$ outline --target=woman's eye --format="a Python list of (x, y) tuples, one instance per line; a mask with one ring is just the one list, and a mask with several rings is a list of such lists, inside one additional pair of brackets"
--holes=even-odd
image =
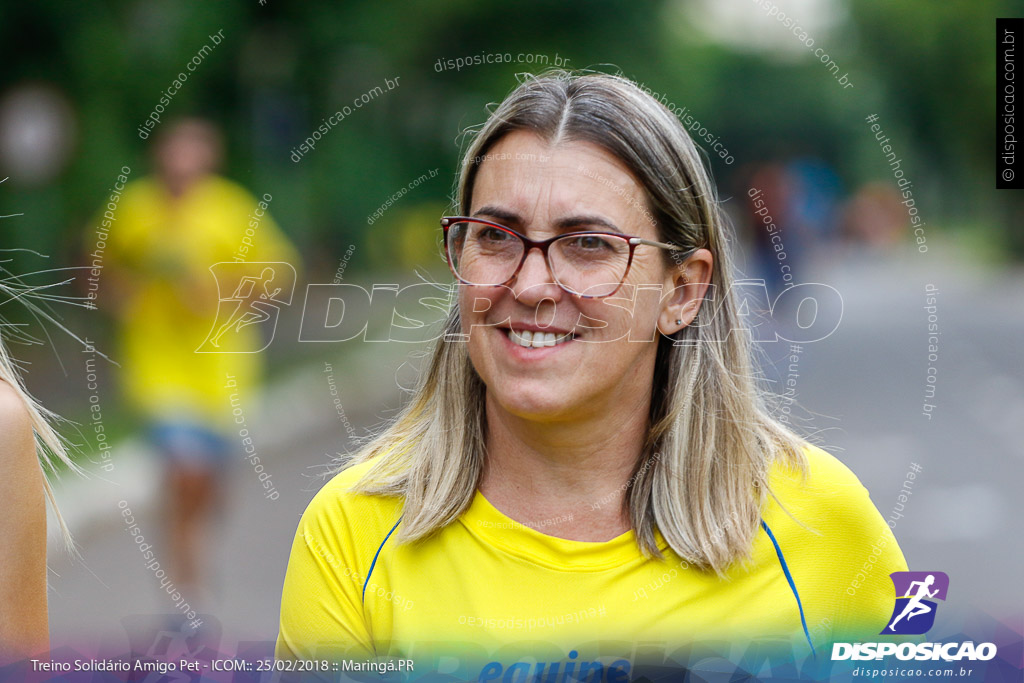
[(490, 227), (482, 229), (478, 235), (479, 240), (487, 242), (497, 242), (507, 240), (510, 236), (503, 231)]
[(574, 238), (570, 246), (575, 249), (586, 251), (602, 251), (610, 248), (608, 241), (596, 235), (584, 235)]

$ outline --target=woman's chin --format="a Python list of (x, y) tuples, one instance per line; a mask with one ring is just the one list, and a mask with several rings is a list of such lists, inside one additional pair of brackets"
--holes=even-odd
[(551, 421), (564, 418), (576, 412), (573, 408), (580, 402), (571, 400), (571, 395), (555, 386), (551, 387), (529, 386), (535, 383), (524, 386), (520, 386), (511, 391), (504, 391), (494, 397), (496, 406), (505, 412), (520, 418), (537, 421)]

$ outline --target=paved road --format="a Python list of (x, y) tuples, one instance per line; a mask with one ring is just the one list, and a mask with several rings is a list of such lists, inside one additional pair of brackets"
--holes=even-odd
[[(229, 475), (225, 502), (208, 566), (212, 592), (202, 610), (215, 614), (204, 626), (223, 627), (228, 644), (221, 651), (232, 652), (234, 641), (275, 639), (280, 593), (292, 538), (302, 511), (319, 488), (331, 459), (350, 448), (352, 432), (360, 434), (389, 415), (400, 402), (400, 389), (395, 381), (408, 351), (396, 345), (365, 345), (353, 346), (347, 358), (333, 363), (330, 377), (321, 361), (275, 384), (263, 401), (242, 399), (258, 453), (281, 497), (269, 501), (250, 465), (241, 456)], [(121, 517), (117, 502), (125, 500), (159, 561), (164, 543), (160, 534), (158, 469), (154, 458), (137, 443), (115, 449), (116, 471), (103, 479), (69, 482), (62, 493), (82, 558), (76, 561), (64, 553), (51, 551), (50, 607), (52, 643), (77, 645), (90, 650), (101, 639), (116, 651), (125, 638), (124, 620), (142, 615), (175, 614), (176, 608), (138, 550)], [(340, 412), (331, 392), (332, 381), (342, 399)]]
[[(994, 275), (933, 251), (924, 257), (915, 252), (882, 261), (875, 256), (850, 254), (806, 272), (803, 280), (829, 283), (842, 293), (844, 309), (840, 328), (824, 341), (803, 345), (797, 367), (796, 400), (809, 411), (823, 446), (846, 462), (862, 479), (884, 517), (891, 515), (912, 463), (921, 467), (895, 530), (913, 569), (943, 570), (951, 576), (949, 608), (940, 613), (939, 627), (956, 631), (958, 614), (974, 608), (1016, 624), (1024, 603), (1018, 572), (1022, 565), (1020, 484), (1024, 451), (1018, 438), (1024, 417), (1024, 375), (1018, 341), (1024, 333), (1024, 273)], [(211, 558), (217, 599), (212, 606), (230, 641), (275, 638), (281, 585), (292, 535), (299, 515), (320, 484), (316, 476), (331, 454), (348, 448), (348, 432), (334, 407), (322, 364), (310, 368), (277, 393), (255, 433), (270, 471), (282, 495), (276, 502), (264, 499), (251, 471), (239, 463), (232, 475), (216, 553)], [(137, 490), (99, 495), (105, 483), (91, 482), (90, 494), (76, 488), (75, 496), (95, 495), (108, 501), (97, 522), (77, 531), (83, 561), (56, 555), (52, 562), (51, 618), (54, 644), (93, 642), (100, 637), (122, 639), (127, 615), (174, 611), (131, 542), (111, 501), (121, 495), (138, 507), (140, 528), (160, 548), (156, 510), (147, 504), (156, 483), (150, 470)], [(347, 418), (358, 432), (386, 416), (400, 400), (394, 374), (412, 347), (394, 344), (348, 345), (335, 373)], [(936, 389), (932, 419), (922, 416), (928, 364), (925, 285), (937, 285), (937, 314), (941, 339), (935, 365)], [(764, 346), (773, 357), (788, 355), (786, 344)], [(787, 359), (777, 366), (783, 378), (790, 373)]]
[[(995, 274), (933, 249), (925, 256), (912, 251), (903, 258), (878, 260), (866, 254), (846, 255), (840, 262), (821, 263), (806, 279), (829, 283), (841, 292), (845, 306), (840, 330), (826, 340), (805, 346), (799, 362), (798, 400), (811, 412), (825, 448), (843, 460), (864, 481), (883, 516), (896, 518), (907, 473), (915, 462), (920, 468), (894, 529), (912, 569), (945, 571), (951, 578), (949, 599), (939, 614), (935, 633), (958, 631), (962, 614), (970, 609), (983, 610), (1021, 630), (1024, 599), (1018, 572), (1024, 561), (1020, 485), (1024, 478), (1024, 452), (1019, 435), (1024, 416), (1024, 367), (1019, 340), (1024, 332), (1024, 272)], [(937, 315), (938, 356), (929, 362), (928, 314)], [(934, 399), (925, 401), (929, 364), (936, 379)], [(926, 311), (926, 286), (935, 285), (934, 311)], [(930, 420), (923, 412), (925, 402), (934, 406)], [(789, 364), (778, 364), (784, 376)]]

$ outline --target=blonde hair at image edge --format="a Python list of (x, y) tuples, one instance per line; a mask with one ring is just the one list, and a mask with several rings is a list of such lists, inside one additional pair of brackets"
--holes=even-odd
[[(697, 148), (675, 115), (626, 78), (604, 74), (577, 74), (559, 70), (526, 77), (475, 132), (461, 163), (455, 204), (467, 216), (479, 160), (505, 135), (518, 129), (533, 132), (552, 144), (562, 140), (587, 141), (604, 149), (626, 167), (646, 190), (662, 239), (687, 249), (704, 246), (714, 254), (712, 283), (693, 323), (667, 339), (659, 335), (649, 438), (628, 495), (629, 514), (642, 553), (659, 558), (654, 532), (655, 525), (676, 554), (702, 569), (723, 573), (732, 562), (749, 558), (768, 488), (769, 465), (779, 459), (806, 473), (805, 440), (771, 416), (753, 374), (753, 349), (749, 334), (728, 334), (742, 325), (731, 288), (733, 265), (729, 230)], [(356, 488), (364, 493), (405, 497), (399, 543), (423, 538), (458, 518), (472, 501), (482, 471), (484, 448), (484, 385), (472, 366), (465, 344), (445, 342), (446, 335), (460, 333), (459, 308), (455, 302), (416, 389), (400, 414), (354, 454), (347, 465), (377, 459)]]

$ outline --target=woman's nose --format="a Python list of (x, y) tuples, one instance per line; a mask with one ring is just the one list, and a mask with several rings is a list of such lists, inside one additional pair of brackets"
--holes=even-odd
[(512, 286), (512, 290), (517, 300), (527, 305), (533, 305), (545, 299), (560, 300), (563, 291), (556, 281), (542, 252), (537, 248), (532, 248), (527, 254), (524, 262)]

